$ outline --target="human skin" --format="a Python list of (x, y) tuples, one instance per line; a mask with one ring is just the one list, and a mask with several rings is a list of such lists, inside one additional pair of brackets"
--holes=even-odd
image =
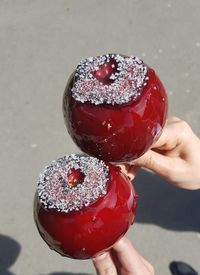
[(136, 195), (133, 186), (126, 176), (122, 173), (118, 167), (109, 164), (109, 179), (107, 185), (107, 192), (104, 196), (100, 197), (94, 202), (78, 211), (74, 211), (66, 213), (57, 211), (57, 209), (46, 209), (41, 203), (38, 197), (38, 193), (36, 193), (34, 204), (34, 218), (38, 229), (41, 236), (50, 248), (61, 254), (61, 255), (77, 259), (88, 259), (104, 252), (110, 249), (116, 241), (123, 237), (129, 227), (133, 222), (135, 216), (136, 206)]
[[(166, 93), (163, 85), (153, 69), (148, 67), (146, 77), (149, 79), (143, 85), (141, 93), (137, 98), (130, 99), (127, 103), (113, 105), (105, 103), (97, 105), (87, 101), (83, 103), (74, 99), (72, 91), (76, 83), (75, 72), (71, 77), (64, 92), (63, 101), (63, 110), (64, 118), (69, 134), (80, 149), (84, 152), (90, 155), (106, 161), (121, 162), (130, 161), (137, 158), (146, 152), (150, 147), (159, 137), (166, 120), (168, 106)], [(99, 81), (100, 72), (102, 77), (107, 70), (92, 72)]]
[[(200, 150), (200, 140), (192, 130), (188, 123), (176, 117), (170, 117), (167, 121), (162, 134), (155, 144), (141, 157), (133, 161), (124, 163), (120, 165), (122, 170), (126, 173), (129, 178), (133, 179), (134, 176), (137, 170), (142, 167), (149, 169), (153, 171), (164, 178), (175, 186), (181, 188), (192, 190), (200, 189), (200, 158), (199, 154)], [(121, 247), (123, 247), (121, 254), (117, 243), (111, 251), (93, 260), (97, 273), (101, 275), (105, 274), (109, 274), (113, 275), (118, 274), (133, 274), (142, 274), (146, 275), (155, 274), (152, 267), (142, 256), (141, 257), (130, 243), (128, 248), (125, 240), (123, 244), (123, 237)]]
[[(120, 165), (122, 171), (131, 179), (133, 179), (137, 171), (140, 167), (144, 167), (153, 171), (163, 177), (177, 187), (192, 190), (200, 189), (200, 158), (199, 154), (200, 150), (200, 140), (194, 133), (188, 123), (176, 117), (169, 117), (162, 134), (158, 141), (154, 144), (150, 150), (141, 157), (133, 162), (125, 163)], [(147, 261), (136, 251), (134, 247), (128, 239), (124, 237), (112, 248), (114, 249), (92, 260), (98, 275), (141, 275), (139, 274), (148, 275), (154, 275), (154, 270), (151, 264)]]
[[(119, 240), (110, 250), (97, 257), (93, 258), (93, 264), (96, 270), (97, 275), (155, 275), (153, 266), (137, 252), (130, 240), (125, 236)], [(131, 166), (129, 171), (125, 174), (130, 178), (133, 179), (135, 176), (138, 169), (137, 167)], [(120, 165), (121, 171), (123, 172), (128, 171), (125, 169), (125, 165)]]
[(141, 167), (143, 167), (151, 170), (165, 179), (177, 187), (186, 189), (191, 190), (195, 190), (200, 189), (200, 140), (195, 134), (191, 128), (188, 123), (176, 117), (171, 117), (167, 119), (167, 122), (163, 130), (162, 134), (158, 140), (143, 156), (132, 162), (126, 163), (122, 165), (122, 168), (127, 175), (131, 178), (133, 178), (134, 174), (133, 172)]
[(138, 253), (131, 242), (127, 237), (123, 237), (120, 241), (116, 243), (112, 249), (108, 252), (104, 254), (93, 259), (93, 263), (95, 268), (98, 275), (150, 275), (154, 275), (154, 270), (153, 266)]

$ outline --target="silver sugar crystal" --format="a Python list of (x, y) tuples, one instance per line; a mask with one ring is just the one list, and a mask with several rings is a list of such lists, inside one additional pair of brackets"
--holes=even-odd
[[(112, 54), (110, 55), (108, 54), (95, 57), (90, 57), (83, 60), (80, 63), (77, 67), (75, 74), (75, 78), (76, 80), (72, 89), (72, 95), (74, 99), (82, 103), (87, 102), (97, 105), (105, 103), (113, 105), (127, 103), (132, 100), (136, 100), (141, 93), (142, 88), (146, 80), (145, 78), (147, 73), (147, 66), (138, 58), (133, 56), (127, 57)], [(110, 79), (114, 81), (110, 84), (105, 85), (93, 76), (93, 72), (99, 69), (100, 66), (110, 61), (110, 58), (112, 58), (116, 61), (118, 68), (117, 72), (111, 74)]]
[[(40, 174), (38, 182), (37, 190), (39, 199), (44, 208), (51, 209), (55, 209), (60, 212), (64, 212), (67, 213), (71, 211), (77, 211), (84, 207), (89, 205), (100, 197), (105, 195), (107, 192), (107, 185), (108, 179), (109, 169), (103, 161), (90, 156), (78, 155), (73, 154), (71, 155), (67, 155), (63, 157), (56, 160), (52, 161), (50, 165), (45, 167), (44, 171)], [(80, 170), (84, 174), (84, 178), (83, 182), (78, 184), (74, 187), (70, 187), (67, 176), (71, 169)]]

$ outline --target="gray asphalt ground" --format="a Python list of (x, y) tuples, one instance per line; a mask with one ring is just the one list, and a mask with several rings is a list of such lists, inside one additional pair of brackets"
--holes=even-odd
[[(96, 274), (90, 261), (77, 261), (64, 258), (49, 249), (39, 236), (32, 218), (32, 203), (38, 175), (42, 168), (52, 160), (63, 155), (78, 151), (66, 131), (63, 120), (61, 105), (63, 92), (69, 75), (81, 58), (111, 52), (138, 56), (155, 69), (165, 85), (169, 99), (169, 114), (178, 116), (188, 121), (196, 133), (200, 135), (200, 27), (200, 0), (154, 0), (121, 0), (98, 1), (30, 0), (0, 0), (0, 154), (1, 158), (0, 167), (0, 275), (45, 275)], [(138, 210), (136, 221), (128, 233), (139, 252), (153, 264), (158, 275), (170, 275), (168, 266), (171, 260), (180, 260), (190, 264), (200, 272), (200, 193), (176, 189), (155, 175), (141, 171), (135, 181), (136, 189), (139, 195)]]

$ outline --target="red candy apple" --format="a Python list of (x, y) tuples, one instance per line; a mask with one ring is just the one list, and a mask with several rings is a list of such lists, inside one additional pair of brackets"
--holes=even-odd
[(74, 141), (82, 150), (88, 154), (107, 161), (127, 161), (137, 158), (147, 151), (160, 135), (166, 119), (167, 107), (167, 97), (163, 85), (153, 70), (136, 57), (128, 57), (112, 54), (88, 58), (81, 62), (72, 76), (66, 88), (63, 99), (63, 107), (65, 122), (69, 133)]
[(37, 227), (42, 237), (52, 250), (53, 249), (64, 256), (80, 259), (86, 259), (97, 255), (109, 249), (117, 240), (123, 236), (133, 222), (135, 214), (136, 202), (135, 192), (130, 182), (126, 176), (120, 172), (120, 169), (110, 164), (106, 164), (102, 161), (92, 157), (80, 155), (72, 155), (64, 157), (52, 162), (40, 175), (34, 204), (34, 216)]

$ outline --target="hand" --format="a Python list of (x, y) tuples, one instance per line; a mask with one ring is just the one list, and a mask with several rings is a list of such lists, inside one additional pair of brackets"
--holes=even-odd
[(96, 271), (98, 275), (154, 275), (154, 270), (151, 264), (148, 262), (140, 255), (138, 253), (133, 246), (130, 241), (125, 237), (124, 237), (119, 241), (117, 242), (109, 252), (104, 253), (104, 254), (93, 259), (93, 263), (95, 267)]
[[(134, 165), (147, 168), (153, 171), (163, 177), (167, 180), (173, 183), (175, 186), (187, 189), (195, 190), (200, 188), (200, 140), (194, 133), (188, 124), (176, 117), (173, 117), (168, 119), (165, 127), (161, 136), (148, 152), (138, 159), (128, 165)], [(131, 168), (127, 168), (127, 163), (126, 166), (126, 170)]]

